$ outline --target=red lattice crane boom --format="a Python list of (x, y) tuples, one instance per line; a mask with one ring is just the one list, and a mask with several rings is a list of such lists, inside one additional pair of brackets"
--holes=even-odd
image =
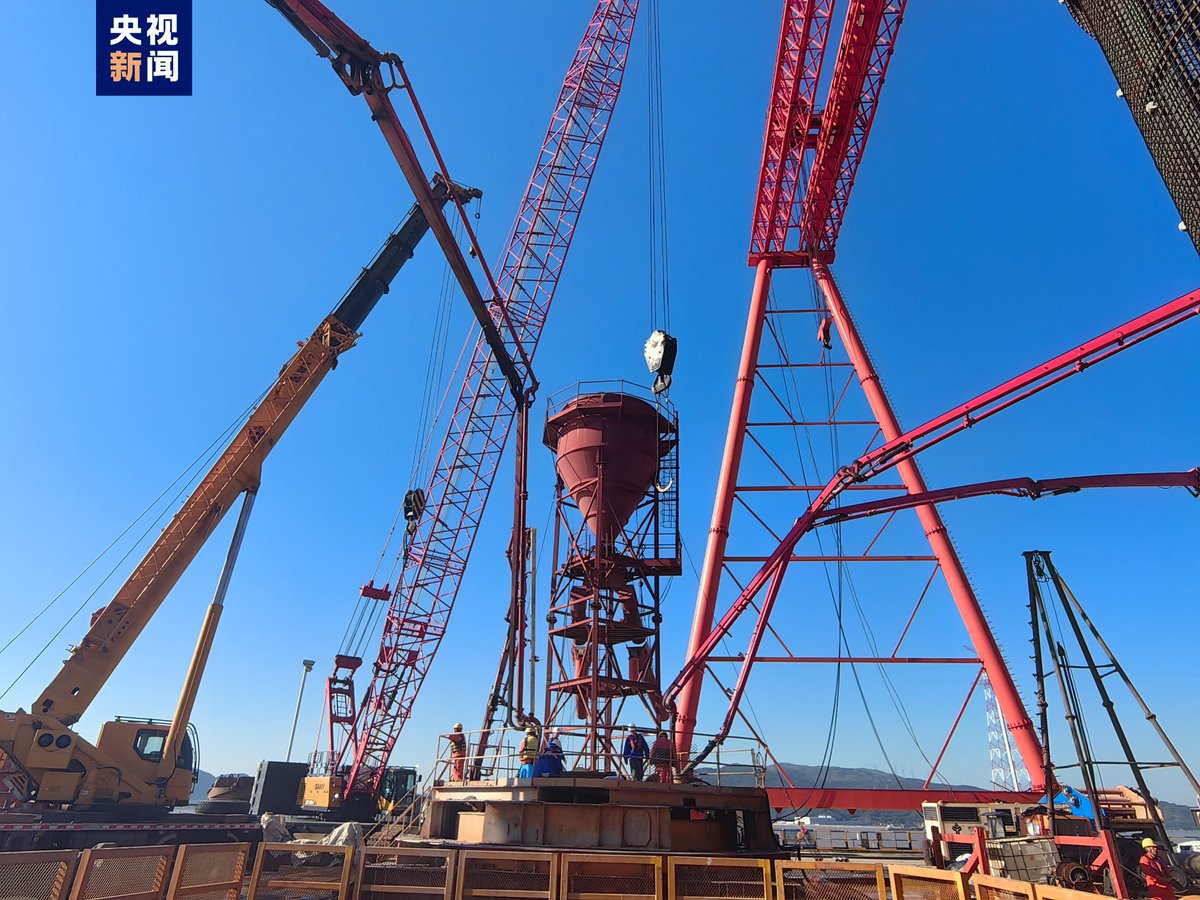
[[(334, 747), (334, 769), (348, 765), (347, 796), (374, 794), (398, 735), (408, 717), (442, 639), (505, 444), (520, 399), (508, 389), (486, 340), (481, 339), (474, 348), (441, 448), (424, 493), (426, 506), (413, 534), (400, 582), (390, 594), (382, 639), (371, 682), (340, 747)], [(537, 162), (501, 259), (492, 314), (507, 325), (501, 334), (515, 357), (520, 350), (532, 357), (540, 338), (620, 90), (638, 5), (636, 0), (599, 0), (563, 83)]]

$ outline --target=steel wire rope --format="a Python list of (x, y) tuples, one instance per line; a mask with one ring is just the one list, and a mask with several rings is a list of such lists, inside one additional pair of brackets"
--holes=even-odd
[(153, 500), (90, 562), (10, 639), (0, 649), (0, 656), (6, 651), (51, 608), (127, 534), (157, 505), (178, 482), (200, 462), (208, 457), (213, 445), (217, 443), (235, 427), (239, 425), (265, 395), (265, 390), (238, 420), (211, 444)]
[[(845, 633), (843, 614), (844, 604), (839, 596), (844, 584), (848, 586), (860, 620), (871, 646), (875, 647), (874, 636), (866, 620), (849, 571), (840, 558), (837, 562), (837, 585), (835, 589), (827, 561), (823, 561), (823, 567), (830, 592), (838, 591), (839, 599), (835, 605), (839, 632), (839, 659), (841, 645), (844, 641), (847, 654), (852, 654), (848, 637)], [(829, 413), (830, 447), (832, 466), (836, 469), (840, 460), (840, 441), (836, 427), (832, 425), (835, 397), (831, 369), (825, 366), (824, 375), (827, 408)], [(899, 780), (878, 732), (856, 665), (851, 662), (850, 666), (870, 725), (893, 777)], [(790, 405), (795, 392), (795, 402), (804, 421), (803, 403), (800, 398), (801, 393), (794, 374), (789, 367), (791, 387), (785, 378), (784, 387), (785, 398)], [(892, 701), (902, 719), (907, 720), (907, 712), (894, 690), (882, 664), (876, 664), (889, 690)], [(785, 330), (781, 327), (772, 330), (786, 362), (790, 357)], [(844, 538), (840, 522), (834, 528), (838, 557), (844, 556)], [(820, 478), (810, 426), (803, 426), (813, 463)], [(803, 479), (807, 482), (807, 475), (796, 429), (792, 429)], [(810, 281), (813, 315), (819, 320), (818, 306), (820, 301), (815, 283)], [(910, 726), (909, 731), (919, 752), (929, 762)], [(825, 555), (824, 544), (819, 530), (816, 537), (821, 554)], [(768, 299), (773, 309), (778, 310), (773, 289)]]
[(192, 489), (206, 463), (210, 463), (218, 454), (220, 448), (228, 444), (230, 436), (245, 423), (269, 391), (269, 386), (227, 426), (149, 505), (78, 575), (0, 650), (0, 654), (29, 628), (100, 560), (182, 480), (187, 477), (181, 488), (122, 555), (104, 577), (84, 599), (22, 670), (0, 694), (0, 700), (24, 677), (124, 563), (183, 496)]
[(647, 122), (650, 267), (650, 296), (651, 328), (658, 319), (663, 329), (670, 334), (669, 252), (665, 154), (663, 120), (662, 71), (662, 49), (660, 7), (658, 0), (653, 0), (648, 4), (647, 41), (648, 74), (647, 83)]
[[(438, 384), (444, 380), (446, 342), (448, 337), (454, 291), (452, 274), (447, 260), (443, 268), (421, 395), (413, 441), (408, 484), (414, 485), (422, 481), (427, 468), (426, 457), (434, 427), (440, 416), (432, 413)], [(360, 594), (342, 637), (341, 645), (347, 654), (360, 658), (377, 626), (385, 603)], [(398, 507), (370, 578), (373, 583), (385, 561), (396, 531), (404, 515), (403, 501)], [(454, 218), (452, 228), (455, 238), (460, 240), (463, 228), (461, 219)], [(404, 554), (403, 547), (387, 576), (389, 585)], [(474, 334), (474, 329), (470, 329), (463, 353)], [(477, 206), (476, 219), (481, 215)]]

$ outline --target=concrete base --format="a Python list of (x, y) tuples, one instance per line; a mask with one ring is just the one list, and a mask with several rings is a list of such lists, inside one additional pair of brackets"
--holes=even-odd
[(491, 845), (588, 850), (621, 850), (647, 852), (697, 852), (717, 854), (779, 850), (773, 830), (766, 792), (761, 789), (674, 784), (567, 776), (444, 785), (434, 788), (422, 836)]

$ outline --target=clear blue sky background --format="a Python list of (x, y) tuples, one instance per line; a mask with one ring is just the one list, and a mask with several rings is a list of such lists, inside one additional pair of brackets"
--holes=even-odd
[[(0, 484), (4, 641), (73, 578), (250, 402), (335, 302), (412, 200), (367, 110), (266, 3), (197, 2), (193, 98), (95, 98), (91, 7), (60, 2), (6, 5), (10, 33), (53, 36), (52, 56), (13, 71), (0, 88), (8, 138), (0, 146), (0, 284), (10, 336), (0, 362)], [(841, 241), (836, 271), (903, 422), (911, 424), (1196, 285), (1197, 260), (1097, 46), (1050, 0), (998, 14), (994, 6), (917, 0), (911, 4)], [(316, 659), (296, 744), (313, 747), (323, 678), (361, 584), (370, 574), (408, 479), (427, 350), (445, 264), (428, 241), (367, 324), (361, 344), (326, 381), (271, 458), (194, 718), (208, 771), (252, 771), (259, 759), (283, 757), (303, 656)], [(684, 421), (683, 526), (691, 557), (701, 559), (751, 282), (745, 252), (780, 5), (699, 3), (662, 9), (673, 317), (682, 348), (673, 397)], [(944, 513), (1023, 688), (1030, 688), (1022, 549), (1048, 548), (1188, 756), (1200, 749), (1194, 713), (1195, 502), (1181, 492), (1106, 493), (1044, 501), (977, 500)], [(591, 10), (588, 3), (376, 3), (342, 0), (336, 10), (368, 39), (404, 57), (455, 177), (486, 190), (479, 232), (493, 260), (507, 232), (563, 74)], [(1158, 338), (945, 445), (922, 462), (933, 485), (1024, 475), (1184, 469), (1197, 465), (1195, 322)], [(646, 379), (639, 348), (649, 328), (645, 31), (639, 31), (620, 103), (537, 361), (545, 396), (582, 378)], [(456, 720), (477, 723), (501, 644), (509, 509), (492, 502), (442, 651), (395, 757), (428, 766), (435, 735)], [(80, 725), (88, 737), (112, 714), (169, 716), (226, 548), (232, 515), (171, 596)], [(755, 710), (781, 759), (816, 764), (824, 746), (830, 696), (825, 675), (765, 672), (752, 687)], [(1, 691), (48, 640), (50, 648), (0, 703), (27, 707), (118, 581), (86, 598), (115, 558), (90, 573), (0, 658)], [(902, 685), (925, 755), (935, 753), (966, 689), (926, 673)], [(953, 781), (987, 782), (984, 711), (974, 704), (941, 771)], [(853, 693), (844, 700), (835, 764), (885, 766)], [(685, 648), (696, 582), (689, 569), (670, 592), (664, 628), (665, 670), (675, 671)], [(553, 477), (549, 454), (534, 453), (531, 522), (545, 522)], [(923, 776), (923, 759), (905, 735), (885, 743), (897, 771)], [(952, 654), (964, 641), (950, 616), (929, 622)], [(1183, 779), (1168, 774), (1156, 783), (1166, 798), (1189, 802)], [(453, 311), (450, 353), (455, 355), (469, 320), (462, 302)], [(811, 652), (833, 653), (833, 635), (811, 633)], [(710, 729), (723, 711), (708, 692), (704, 715)], [(800, 630), (800, 598), (784, 596)]]

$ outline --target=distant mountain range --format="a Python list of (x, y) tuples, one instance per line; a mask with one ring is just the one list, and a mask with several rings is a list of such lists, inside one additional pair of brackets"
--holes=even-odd
[[(882, 789), (894, 788), (921, 789), (924, 783), (921, 779), (894, 776), (890, 773), (870, 768), (849, 768), (832, 766), (825, 770), (819, 767), (784, 762), (780, 764), (793, 784), (802, 788), (820, 785), (826, 788)], [(853, 816), (845, 810), (814, 809), (797, 811), (797, 814), (818, 815), (831, 815), (838, 821), (869, 825), (891, 825), (921, 827), (922, 819), (920, 813), (889, 810), (857, 810)], [(1166, 826), (1173, 830), (1195, 830), (1190, 810), (1187, 806), (1161, 801), (1160, 805)], [(753, 775), (748, 770), (745, 774), (723, 775), (721, 783), (749, 785), (753, 783)], [(985, 790), (975, 785), (935, 783), (932, 788), (943, 790)], [(767, 771), (767, 787), (781, 787), (785, 784), (778, 771), (772, 768)], [(697, 772), (702, 778), (713, 771), (702, 767)]]

